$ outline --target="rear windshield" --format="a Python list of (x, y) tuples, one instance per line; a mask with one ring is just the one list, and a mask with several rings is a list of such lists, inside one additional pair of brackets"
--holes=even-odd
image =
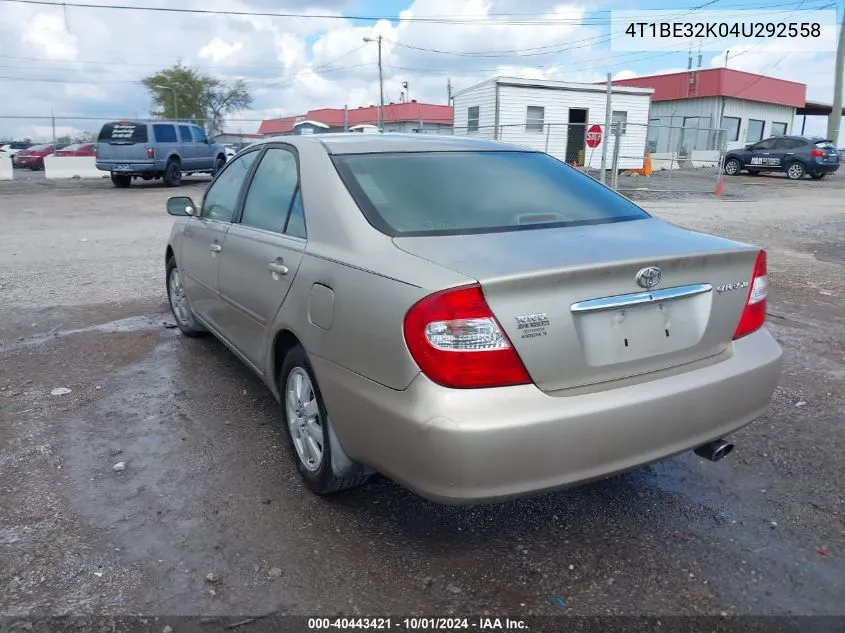
[(79, 144), (71, 144), (61, 149), (69, 151), (74, 151), (81, 148), (83, 146)]
[(47, 145), (36, 145), (29, 148), (27, 148), (31, 151), (42, 151), (47, 149), (51, 146)]
[(547, 155), (539, 152), (467, 152), (385, 153), (335, 156), (334, 161), (341, 177), (355, 200), (373, 227), (389, 235), (452, 235), (605, 223), (640, 219), (650, 217), (636, 205), (582, 173)]
[(829, 141), (825, 140), (815, 141), (815, 147), (822, 149), (836, 149), (835, 145)]
[(102, 128), (98, 137), (98, 142), (107, 142), (113, 144), (125, 144), (146, 143), (148, 140), (147, 127), (146, 123), (140, 122), (115, 122), (105, 124)]

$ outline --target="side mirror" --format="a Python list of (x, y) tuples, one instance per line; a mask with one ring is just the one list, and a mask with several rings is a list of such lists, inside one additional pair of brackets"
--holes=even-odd
[(171, 197), (167, 200), (166, 207), (169, 214), (173, 216), (193, 216), (197, 215), (197, 211), (195, 205), (190, 197), (184, 197), (179, 196), (175, 197)]

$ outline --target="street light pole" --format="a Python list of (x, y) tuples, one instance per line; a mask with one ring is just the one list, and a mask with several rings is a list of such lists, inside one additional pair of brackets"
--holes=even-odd
[(171, 90), (173, 93), (174, 119), (179, 120), (178, 113), (178, 107), (177, 94), (175, 88), (168, 86), (158, 86), (158, 88), (163, 89)]
[(369, 42), (376, 41), (378, 45), (378, 60), (379, 82), (380, 94), (379, 117), (379, 132), (383, 132), (384, 118), (384, 101), (383, 80), (382, 57), (382, 36), (380, 35), (375, 39), (367, 37), (363, 38), (365, 42)]

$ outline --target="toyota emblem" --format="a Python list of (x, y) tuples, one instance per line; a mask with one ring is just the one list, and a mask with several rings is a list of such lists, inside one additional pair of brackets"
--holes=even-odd
[(660, 282), (662, 274), (660, 268), (653, 266), (641, 269), (636, 275), (636, 283), (643, 288), (648, 289), (655, 287)]

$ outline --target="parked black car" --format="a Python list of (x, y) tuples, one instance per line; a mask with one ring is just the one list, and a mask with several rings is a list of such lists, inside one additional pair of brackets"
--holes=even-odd
[(840, 158), (835, 145), (829, 140), (819, 137), (787, 136), (775, 136), (756, 143), (747, 145), (742, 149), (728, 151), (725, 158), (724, 170), (727, 175), (737, 175), (744, 170), (753, 175), (763, 172), (784, 171), (788, 178), (796, 180), (803, 178), (808, 173), (812, 179), (821, 179), (827, 174), (837, 171), (840, 163)]

